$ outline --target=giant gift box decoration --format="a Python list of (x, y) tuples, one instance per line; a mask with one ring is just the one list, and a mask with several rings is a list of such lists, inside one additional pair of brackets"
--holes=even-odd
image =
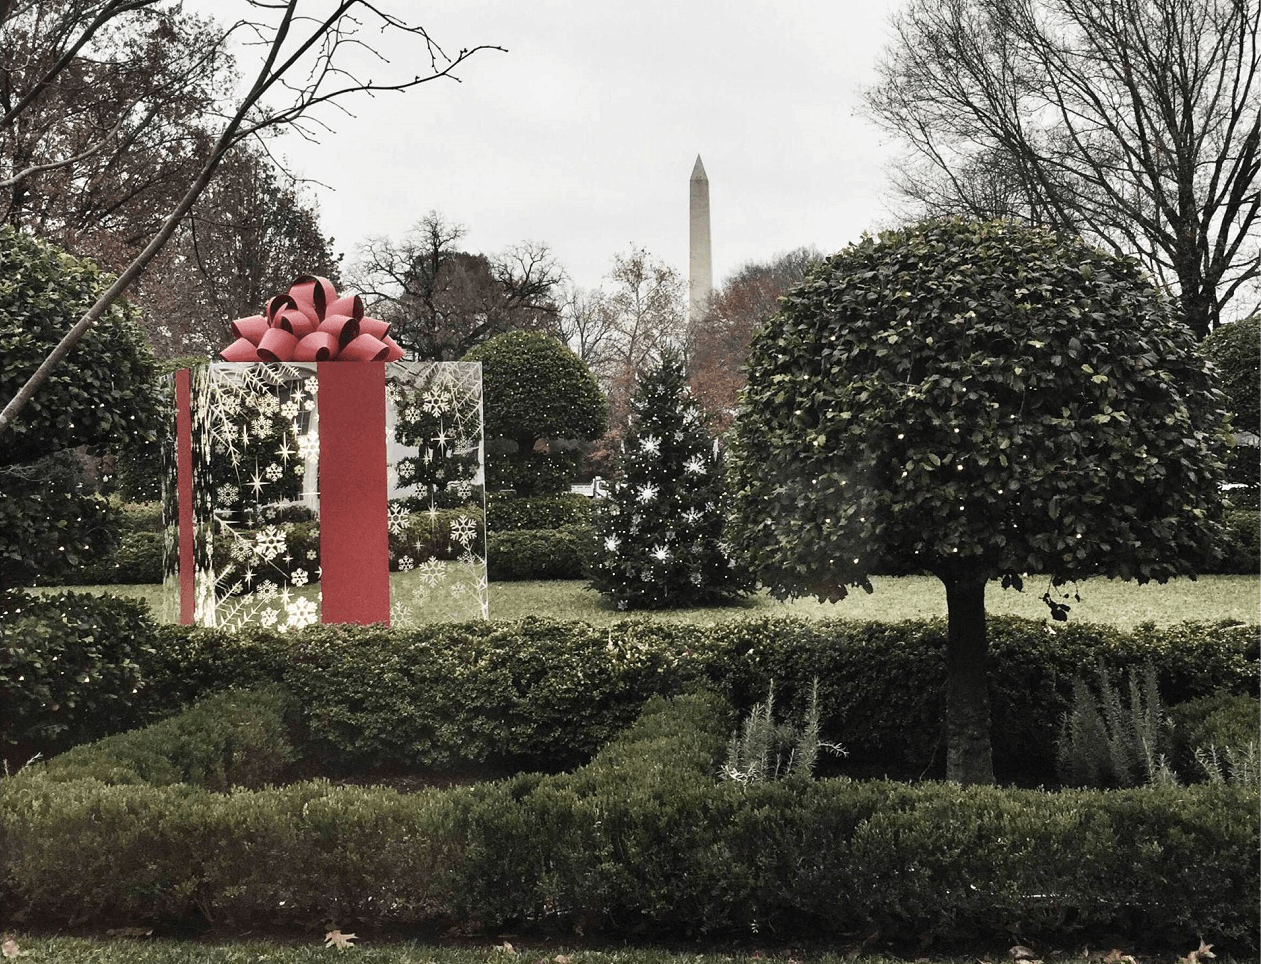
[(416, 618), (486, 618), (487, 593), (480, 363), (405, 362), (385, 323), (365, 316), (359, 296), (339, 296), (330, 281), (305, 275), (260, 314), (231, 324), (237, 340), (220, 354), (225, 361), (174, 373), (175, 423), (167, 458), (168, 590), (180, 622), (233, 628), (251, 624), (294, 629), (315, 622), (406, 623)]

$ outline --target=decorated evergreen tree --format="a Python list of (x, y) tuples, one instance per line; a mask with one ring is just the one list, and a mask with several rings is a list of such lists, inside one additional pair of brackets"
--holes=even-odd
[(721, 541), (723, 522), (723, 469), (717, 446), (705, 430), (698, 402), (689, 396), (681, 358), (669, 355), (643, 379), (633, 401), (631, 423), (623, 443), (621, 475), (609, 498), (598, 504), (595, 521), (598, 542), (590, 585), (622, 608), (660, 609), (712, 604), (751, 590), (752, 584), (747, 575), (733, 566)]

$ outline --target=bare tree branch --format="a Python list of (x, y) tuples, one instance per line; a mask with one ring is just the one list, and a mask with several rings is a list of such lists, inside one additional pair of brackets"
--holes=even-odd
[[(299, 0), (290, 0), (282, 5), (251, 0), (253, 7), (281, 10), (280, 20), (271, 31), (261, 34), (270, 38), (249, 91), (240, 100), (218, 136), (197, 175), (144, 250), (120, 273), (116, 280), (68, 332), (0, 414), (0, 436), (9, 427), (42, 384), (83, 335), (142, 272), (172, 236), (178, 224), (210, 182), (225, 155), (237, 143), (266, 129), (292, 124), (312, 108), (348, 95), (386, 90), (401, 91), (440, 78), (453, 78), (453, 71), (480, 51), (503, 48), (487, 44), (461, 50), (453, 57), (441, 57), (441, 51), (422, 28), (409, 26), (365, 0), (342, 0), (328, 17), (314, 22), (307, 32), (293, 31)], [(411, 80), (378, 82), (370, 80), (329, 90), (319, 88), (341, 47), (356, 33), (356, 23), (349, 15), (358, 8), (377, 15), (385, 28), (400, 30), (423, 38), (433, 69), (426, 76), (415, 75)], [(323, 44), (316, 57), (310, 83), (296, 88), (295, 101), (285, 108), (264, 107), (263, 98), (302, 65), (307, 54)]]
[(1086, 235), (1120, 253), (1138, 256), (1179, 298), (1185, 320), (1202, 335), (1215, 325), (1240, 287), (1261, 278), (1261, 190), (1261, 98), (1258, 0), (912, 0), (895, 20), (896, 38), (880, 66), (881, 82), (865, 94), (871, 116), (908, 143), (912, 156), (894, 178), (898, 190), (922, 212), (1015, 217)]

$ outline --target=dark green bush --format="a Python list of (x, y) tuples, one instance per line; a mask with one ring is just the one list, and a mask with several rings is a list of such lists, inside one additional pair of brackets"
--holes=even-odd
[(9, 765), (21, 764), (37, 751), (46, 755), (142, 723), (143, 689), (158, 660), (157, 629), (144, 603), (119, 597), (69, 593), (37, 596), (14, 592), (0, 597), (0, 752)]
[[(823, 738), (846, 745), (845, 771), (910, 778), (940, 775), (945, 622), (931, 619), (894, 624), (759, 618), (701, 626), (630, 619), (608, 627), (534, 618), (515, 623), (434, 625), (400, 630), (350, 626), (311, 627), (296, 635), (256, 628), (241, 633), (127, 622), (95, 631), (102, 650), (93, 659), (120, 680), (102, 701), (77, 702), (90, 691), (54, 674), (59, 689), (51, 696), (32, 697), (68, 651), (79, 661), (77, 614), (63, 619), (49, 600), (42, 600), (17, 623), (6, 618), (0, 629), (10, 670), (0, 681), (6, 747), (24, 733), (25, 749), (50, 752), (172, 714), (197, 699), (235, 687), (282, 682), (306, 709), (312, 744), (330, 765), (438, 766), (501, 761), (515, 766), (551, 770), (581, 762), (630, 721), (648, 698), (706, 681), (746, 713), (775, 681), (777, 704), (790, 716), (804, 713), (813, 679), (818, 676)], [(1216, 692), (1257, 693), (1258, 641), (1255, 627), (1197, 624), (1123, 631), (1099, 626), (992, 619), (991, 693), (995, 762), (1001, 779), (1034, 785), (1053, 782), (1055, 737), (1072, 696), (1072, 679), (1099, 657), (1115, 676), (1151, 661), (1167, 705)], [(114, 608), (89, 596), (78, 606)], [(139, 620), (142, 608), (121, 604)]]
[(1254, 575), (1261, 570), (1261, 516), (1256, 509), (1241, 509), (1228, 510), (1224, 515), (1226, 538), (1222, 547), (1223, 557), (1209, 570), (1214, 574), (1245, 574)]
[(236, 786), (258, 788), (276, 782), (296, 757), (287, 733), (288, 698), (282, 688), (274, 686), (266, 689), (232, 691), (211, 696), (176, 716), (145, 727), (84, 744), (30, 768), (34, 776), (63, 781), (89, 778), (116, 784), (143, 783), (154, 785), (185, 783), (220, 792)]
[(1190, 778), (1200, 770), (1195, 759), (1197, 751), (1209, 752), (1212, 747), (1222, 756), (1229, 750), (1244, 751), (1250, 743), (1259, 743), (1258, 727), (1261, 722), (1261, 704), (1256, 697), (1220, 691), (1209, 695), (1193, 699), (1171, 709), (1170, 716), (1173, 726), (1173, 739), (1175, 759), (1179, 772)]
[(152, 584), (161, 583), (163, 579), (164, 545), (164, 534), (159, 531), (135, 531), (122, 534), (116, 549), (111, 554), (67, 572), (61, 577), (64, 583), (74, 585), (109, 585)]
[(156, 533), (163, 531), (162, 509), (161, 503), (157, 501), (148, 502), (124, 502), (119, 507), (120, 525), (123, 533), (137, 533), (141, 532)]
[(496, 492), (487, 494), (487, 530), (496, 534), (512, 531), (526, 530), (555, 529), (590, 526), (592, 498), (572, 493), (527, 497), (518, 497)]
[(802, 779), (746, 787), (714, 779), (732, 713), (722, 702), (700, 694), (650, 705), (637, 723), (578, 772), (552, 777), (529, 775), (457, 791), (408, 794), (311, 782), (275, 790), (215, 794), (185, 786), (110, 786), (91, 779), (60, 783), (30, 774), (0, 782), (0, 897), (9, 920), (43, 925), (215, 921), (219, 926), (298, 924), (329, 916), (371, 925), (448, 926), (534, 933), (577, 928), (621, 940), (644, 934), (773, 935), (781, 941), (878, 931), (889, 939), (996, 941), (1018, 933), (1023, 941), (1075, 946), (1115, 932), (1150, 947), (1203, 939), (1238, 958), (1257, 950), (1258, 876), (1254, 847), (1259, 831), (1255, 794), (1219, 784), (1185, 788), (1060, 792)]
[(489, 579), (500, 581), (527, 580), (575, 580), (583, 577), (586, 554), (585, 550), (590, 540), (590, 530), (564, 529), (541, 529), (489, 533), (487, 561)]

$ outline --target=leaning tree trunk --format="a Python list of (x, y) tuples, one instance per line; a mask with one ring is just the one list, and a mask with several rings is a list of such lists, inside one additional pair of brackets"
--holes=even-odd
[(985, 608), (985, 578), (967, 576), (943, 578), (947, 593), (948, 621), (946, 713), (947, 725), (947, 780), (964, 784), (991, 784), (995, 783), (992, 760), (990, 730), (991, 724), (988, 694), (987, 642)]

